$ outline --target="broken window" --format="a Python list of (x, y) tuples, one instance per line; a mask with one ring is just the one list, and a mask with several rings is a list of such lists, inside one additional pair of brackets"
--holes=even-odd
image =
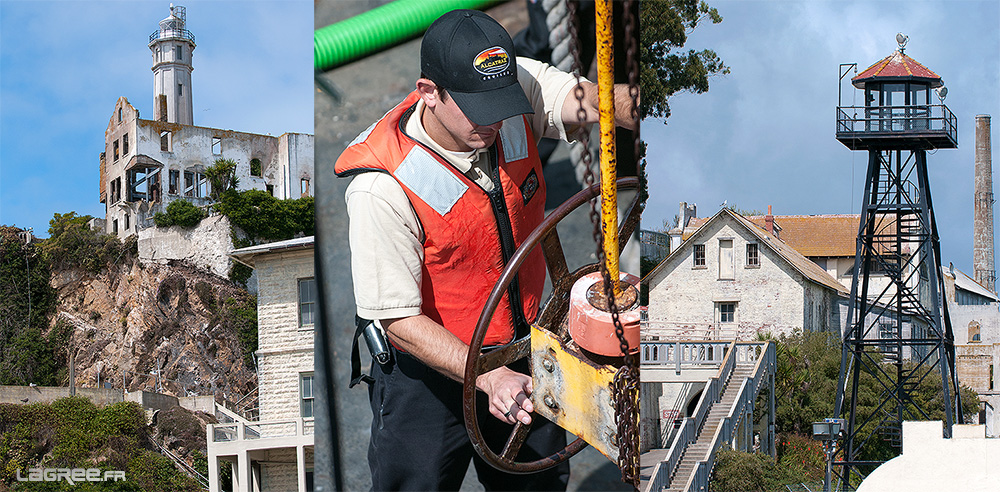
[(121, 177), (115, 179), (110, 182), (111, 198), (111, 203), (117, 203), (121, 198)]
[(302, 196), (309, 196), (309, 179), (307, 178), (302, 178), (300, 181), (300, 191)]
[(157, 168), (148, 178), (148, 184), (149, 200), (152, 202), (159, 202), (160, 200), (161, 190), (159, 168)]
[(759, 258), (759, 248), (757, 243), (748, 243), (746, 246), (746, 267), (760, 267)]
[(171, 132), (167, 131), (160, 132), (160, 145), (161, 151), (166, 152), (171, 152)]
[(218, 155), (222, 153), (221, 150), (221, 138), (217, 137), (213, 137), (212, 140), (212, 151), (213, 155)]
[(179, 174), (179, 170), (169, 170), (168, 194), (178, 194)]
[(122, 121), (122, 112), (123, 114), (122, 108), (118, 108), (118, 122), (121, 123)]
[(195, 174), (196, 183), (197, 183), (195, 196), (202, 197), (207, 197), (211, 196), (211, 184), (205, 175), (200, 173)]
[(250, 160), (250, 175), (253, 176), (262, 177), (262, 166), (261, 162), (258, 158), (254, 158)]
[(122, 136), (122, 155), (126, 157), (129, 153), (129, 136), (127, 133)]
[(184, 196), (188, 196), (190, 197), (195, 196), (194, 192), (195, 190), (194, 173), (189, 171), (184, 171)]
[(112, 224), (112, 232), (113, 234), (117, 234), (118, 232), (118, 221), (117, 219), (113, 219)]
[(697, 244), (693, 246), (693, 267), (706, 267), (705, 245), (703, 244)]
[(113, 143), (113, 160), (116, 161), (119, 159), (119, 141), (116, 139)]
[(267, 184), (266, 186), (266, 190), (267, 192), (270, 196), (274, 196), (274, 186), (270, 184)]
[(129, 230), (130, 226), (130, 218), (129, 214), (126, 213), (124, 216), (124, 227), (126, 232)]

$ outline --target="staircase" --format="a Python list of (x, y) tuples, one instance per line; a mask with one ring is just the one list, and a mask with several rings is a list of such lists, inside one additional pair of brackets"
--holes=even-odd
[(775, 347), (773, 342), (732, 342), (717, 376), (708, 381), (693, 416), (686, 418), (676, 436), (672, 447), (664, 453), (658, 449), (649, 453), (641, 463), (643, 479), (639, 489), (644, 492), (682, 492), (707, 490), (708, 482), (714, 463), (716, 451), (732, 442), (741, 418), (752, 411), (754, 402), (759, 390), (774, 372), (776, 366)]
[(688, 445), (681, 456), (680, 462), (670, 480), (671, 485), (665, 492), (686, 492), (688, 483), (698, 463), (707, 460), (713, 442), (717, 431), (725, 418), (731, 413), (746, 379), (752, 376), (755, 366), (755, 362), (737, 364), (723, 390), (721, 398), (718, 402), (712, 404), (704, 423), (694, 443)]

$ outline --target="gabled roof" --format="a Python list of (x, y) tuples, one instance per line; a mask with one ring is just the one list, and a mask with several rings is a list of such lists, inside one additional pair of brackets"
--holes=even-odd
[(864, 83), (874, 79), (905, 80), (919, 80), (929, 82), (933, 89), (942, 85), (941, 77), (915, 60), (899, 51), (896, 52), (877, 62), (852, 79), (853, 85), (858, 88), (864, 88)]
[(971, 292), (989, 299), (995, 302), (1000, 301), (997, 295), (993, 293), (963, 272), (954, 268), (948, 269), (941, 268), (946, 271), (950, 270), (950, 273), (954, 273), (956, 288)]
[[(774, 222), (780, 226), (780, 239), (793, 248), (802, 255), (808, 257), (851, 257), (855, 256), (860, 215), (852, 214), (836, 215), (774, 215)], [(766, 229), (764, 216), (754, 216), (746, 218), (762, 229)]]
[[(769, 234), (762, 228), (743, 216), (736, 213), (727, 208), (723, 208), (717, 214), (701, 223), (696, 231), (692, 234), (677, 248), (673, 251), (656, 267), (642, 279), (644, 283), (660, 272), (669, 261), (680, 255), (682, 250), (686, 250), (689, 243), (697, 240), (706, 233), (710, 225), (717, 221), (722, 220), (721, 217), (728, 216), (758, 238), (760, 244), (766, 246), (789, 264), (796, 271), (808, 280), (835, 291), (840, 294), (845, 296), (849, 295), (848, 290), (839, 282), (823, 269), (788, 245)], [(689, 225), (694, 223), (696, 219), (691, 219)]]
[(263, 254), (275, 252), (283, 252), (310, 249), (314, 247), (314, 236), (306, 236), (298, 238), (251, 246), (234, 250), (228, 255), (235, 260), (252, 267), (255, 258)]

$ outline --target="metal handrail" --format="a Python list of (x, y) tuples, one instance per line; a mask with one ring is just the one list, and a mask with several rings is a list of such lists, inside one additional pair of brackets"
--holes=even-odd
[(173, 28), (174, 29), (158, 29), (149, 36), (149, 43), (157, 39), (178, 38), (190, 40), (193, 44), (195, 40), (194, 34), (189, 31), (190, 30)]
[(941, 105), (864, 106), (847, 106), (837, 107), (837, 133), (860, 134), (887, 133), (894, 134), (912, 132), (943, 132), (950, 136), (957, 141), (957, 119), (947, 106)]

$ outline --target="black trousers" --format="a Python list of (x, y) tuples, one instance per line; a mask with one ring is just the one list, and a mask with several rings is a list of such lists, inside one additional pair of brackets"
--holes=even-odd
[[(515, 475), (496, 470), (482, 459), (473, 448), (464, 424), (462, 409), (462, 385), (442, 375), (411, 356), (392, 348), (392, 360), (386, 365), (375, 364), (372, 369), (374, 380), (369, 389), (373, 417), (368, 457), (374, 491), (412, 490), (417, 491), (459, 490), (472, 460), (480, 481), (487, 491), (565, 491), (569, 477), (569, 462), (537, 474)], [(542, 417), (534, 415), (531, 431), (516, 461), (535, 460), (552, 454), (567, 445), (565, 431)], [(485, 438), (494, 451), (501, 449), (513, 427), (493, 417), (488, 410), (488, 403), (484, 394), (479, 393), (477, 403), (478, 418)]]

